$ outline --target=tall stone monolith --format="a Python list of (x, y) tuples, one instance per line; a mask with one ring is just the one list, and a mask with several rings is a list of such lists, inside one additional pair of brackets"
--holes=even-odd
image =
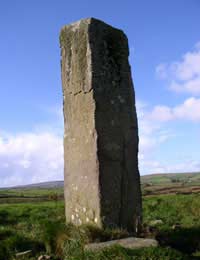
[(101, 227), (118, 227), (137, 232), (141, 219), (141, 201), (140, 180), (138, 168), (138, 129), (133, 86), (128, 58), (129, 53), (127, 37), (122, 31), (114, 28), (94, 18), (88, 18), (63, 27), (60, 34), (62, 78), (64, 105), (64, 185), (65, 198), (66, 220), (78, 225), (84, 223), (95, 223)]

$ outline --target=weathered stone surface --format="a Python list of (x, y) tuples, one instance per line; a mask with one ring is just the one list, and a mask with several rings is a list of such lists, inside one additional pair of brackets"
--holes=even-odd
[(135, 249), (149, 247), (156, 247), (158, 246), (158, 242), (154, 239), (147, 239), (131, 237), (130, 238), (126, 238), (122, 239), (109, 241), (98, 243), (92, 243), (85, 246), (85, 250), (94, 251), (96, 251), (108, 248), (114, 246), (118, 245), (129, 249)]
[(133, 231), (137, 231), (141, 218), (141, 202), (140, 181), (138, 167), (138, 129), (133, 85), (128, 60), (129, 51), (127, 38), (123, 32), (93, 18), (89, 18), (67, 26), (63, 27), (60, 34), (62, 78), (64, 105), (64, 124), (65, 128), (64, 139), (64, 160), (66, 219), (76, 224), (89, 223), (95, 223), (99, 226), (120, 227)]

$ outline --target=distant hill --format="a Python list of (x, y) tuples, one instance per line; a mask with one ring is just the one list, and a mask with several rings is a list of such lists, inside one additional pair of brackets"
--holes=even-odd
[[(195, 173), (182, 173), (160, 174), (153, 174), (149, 175), (141, 176), (141, 188), (143, 196), (161, 195), (168, 194), (191, 194), (196, 193), (200, 194), (200, 171)], [(53, 181), (49, 182), (45, 182), (18, 186), (6, 188), (0, 188), (0, 204), (5, 203), (36, 202), (54, 200), (63, 200), (64, 196), (63, 192), (64, 182), (62, 181)]]
[[(145, 185), (145, 184), (158, 185), (167, 185), (173, 183), (184, 183), (200, 185), (200, 172), (196, 172), (192, 173), (178, 173), (158, 174), (154, 174), (141, 176), (141, 183)], [(63, 181), (51, 181), (49, 182), (44, 182), (26, 185), (11, 187), (13, 189), (30, 189), (37, 188), (46, 189), (57, 188), (61, 188), (65, 185)], [(5, 189), (9, 189), (11, 188), (7, 188)]]
[(142, 184), (146, 184), (149, 183), (153, 185), (166, 184), (166, 185), (172, 183), (188, 183), (200, 184), (200, 172), (195, 172), (193, 173), (178, 173), (160, 174), (153, 174), (149, 175), (141, 176), (141, 180)]
[(64, 185), (64, 181), (50, 181), (48, 182), (44, 182), (32, 184), (24, 185), (15, 186), (7, 188), (0, 188), (1, 189), (29, 189), (38, 188), (45, 189), (58, 188), (62, 188)]

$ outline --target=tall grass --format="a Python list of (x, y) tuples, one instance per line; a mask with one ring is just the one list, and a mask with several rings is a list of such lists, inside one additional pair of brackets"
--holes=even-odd
[[(102, 241), (129, 236), (127, 232), (122, 230), (111, 230), (107, 229), (103, 230), (94, 226), (82, 226), (78, 228), (70, 224), (65, 225), (64, 206), (63, 201), (32, 203), (4, 204), (0, 204), (0, 260), (11, 260), (16, 253), (21, 251), (32, 250), (32, 256), (34, 260), (39, 255), (45, 253), (52, 255), (56, 259), (68, 260), (72, 259), (76, 260), (80, 259), (89, 260), (112, 259), (157, 260), (172, 260), (187, 259), (187, 255), (192, 259), (198, 259), (198, 255), (200, 251), (200, 195), (164, 195), (145, 198), (143, 199), (144, 226), (149, 227), (152, 220), (162, 220), (163, 223), (153, 228), (153, 231), (150, 230), (150, 236), (154, 236), (159, 240), (161, 247), (138, 250), (127, 250), (117, 247), (95, 253), (83, 251), (85, 243)], [(175, 224), (179, 227), (173, 230)]]

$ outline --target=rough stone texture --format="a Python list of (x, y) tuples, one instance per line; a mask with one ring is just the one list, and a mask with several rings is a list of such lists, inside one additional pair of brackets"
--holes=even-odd
[(92, 243), (85, 246), (85, 250), (94, 251), (96, 251), (104, 249), (117, 245), (119, 245), (125, 248), (131, 249), (135, 249), (149, 247), (156, 247), (158, 246), (158, 242), (154, 239), (147, 239), (131, 237), (130, 238), (126, 238), (122, 239), (109, 241), (105, 242), (97, 243)]
[(93, 18), (89, 18), (63, 27), (60, 34), (62, 78), (64, 105), (64, 124), (65, 128), (64, 139), (64, 159), (66, 219), (76, 224), (89, 223), (95, 223), (101, 227), (119, 227), (137, 232), (141, 219), (141, 201), (140, 180), (138, 168), (138, 129), (133, 86), (128, 58), (129, 53), (127, 37), (123, 32)]

